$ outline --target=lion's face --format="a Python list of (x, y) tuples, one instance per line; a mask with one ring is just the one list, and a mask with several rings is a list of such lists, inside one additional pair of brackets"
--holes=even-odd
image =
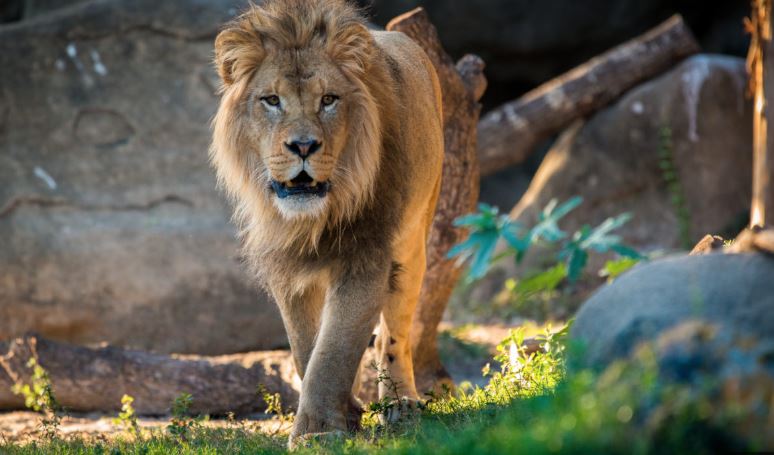
[(269, 55), (256, 73), (249, 88), (246, 126), (250, 149), (259, 155), (266, 190), (281, 213), (287, 217), (319, 215), (325, 209), (328, 193), (337, 191), (332, 178), (339, 164), (350, 122), (349, 95), (354, 89), (334, 63), (318, 52), (304, 51), (285, 51)]
[[(286, 246), (294, 245), (314, 249), (325, 227), (333, 227), (353, 218), (374, 196), (374, 189), (381, 163), (382, 137), (381, 107), (375, 95), (391, 88), (373, 83), (374, 77), (369, 70), (377, 59), (374, 39), (355, 9), (347, 2), (299, 0), (283, 0), (255, 5), (224, 28), (215, 39), (215, 64), (222, 81), (220, 105), (213, 121), (213, 139), (210, 156), (221, 184), (237, 203), (235, 215), (241, 225), (262, 228), (250, 230), (250, 242)], [(320, 1), (329, 6), (319, 9)]]

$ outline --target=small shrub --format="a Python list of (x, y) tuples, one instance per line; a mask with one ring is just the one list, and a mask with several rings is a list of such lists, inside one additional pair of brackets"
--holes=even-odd
[(278, 393), (270, 393), (266, 387), (262, 384), (259, 384), (257, 388), (257, 393), (262, 399), (267, 406), (264, 412), (268, 414), (273, 414), (277, 416), (281, 424), (275, 432), (275, 434), (279, 432), (285, 424), (292, 424), (294, 417), (294, 413), (286, 411), (283, 407), (280, 394)]
[(173, 436), (182, 442), (191, 438), (193, 432), (201, 428), (201, 423), (205, 418), (201, 416), (191, 417), (189, 411), (193, 401), (192, 395), (183, 392), (174, 399), (172, 406), (172, 418), (166, 430)]
[(140, 429), (135, 411), (133, 407), (134, 398), (128, 395), (124, 394), (121, 399), (122, 406), (121, 411), (117, 417), (113, 419), (113, 423), (119, 426), (133, 436), (137, 437), (140, 436)]
[(33, 370), (30, 384), (25, 384), (18, 381), (12, 388), (13, 393), (24, 397), (26, 407), (42, 414), (39, 430), (45, 439), (53, 439), (57, 437), (60, 424), (64, 409), (57, 400), (52, 387), (48, 373), (41, 365), (39, 365), (36, 358), (31, 357), (26, 365)]

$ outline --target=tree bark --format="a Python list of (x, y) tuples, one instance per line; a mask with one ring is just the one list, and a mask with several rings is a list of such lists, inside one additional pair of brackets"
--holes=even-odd
[(753, 183), (750, 226), (755, 227), (771, 226), (774, 215), (774, 187), (771, 182), (774, 178), (774, 135), (768, 135), (768, 125), (774, 121), (774, 109), (769, 108), (774, 105), (774, 42), (772, 42), (772, 28), (771, 19), (772, 7), (771, 0), (754, 0), (753, 5), (752, 17), (747, 27), (752, 34), (750, 50), (748, 56), (748, 68), (752, 88), (755, 95), (753, 129)]
[(685, 58), (699, 51), (699, 46), (680, 16), (676, 15), (645, 34), (633, 39), (542, 85), (514, 101), (505, 104), (483, 116), (478, 129), (478, 155), (482, 175), (488, 175), (524, 161), (542, 141), (563, 130), (575, 120), (590, 114), (613, 101), (630, 88), (659, 74)]
[(428, 265), (412, 330), (413, 359), (417, 388), (420, 393), (433, 389), (441, 382), (450, 383), (448, 373), (441, 364), (437, 348), (437, 328), (461, 271), (446, 255), (449, 249), (464, 238), (464, 231), (453, 226), (454, 219), (475, 210), (479, 189), (479, 176), (476, 141), (477, 124), (481, 107), (479, 101), (486, 88), (486, 80), (483, 74), (484, 63), (478, 56), (466, 55), (456, 65), (443, 49), (435, 28), (421, 7), (395, 18), (387, 26), (387, 30), (403, 32), (420, 45), (430, 58), (439, 77), (443, 94), (445, 156), (443, 166), (442, 187), (428, 244), (427, 257)]
[(178, 358), (110, 347), (94, 349), (55, 342), (32, 335), (0, 344), (0, 409), (24, 409), (24, 399), (11, 393), (11, 388), (16, 382), (30, 383), (30, 370), (26, 364), (32, 357), (48, 372), (53, 389), (59, 403), (67, 409), (75, 411), (116, 411), (121, 409), (121, 397), (125, 394), (133, 396), (136, 413), (144, 415), (167, 415), (175, 397), (184, 392), (193, 395), (191, 412), (216, 415), (231, 412), (242, 414), (262, 411), (267, 407), (256, 392), (257, 385), (262, 384), (272, 393), (280, 393), (283, 404), (294, 407), (298, 398), (294, 366), (288, 351), (273, 351), (202, 358), (187, 356)]

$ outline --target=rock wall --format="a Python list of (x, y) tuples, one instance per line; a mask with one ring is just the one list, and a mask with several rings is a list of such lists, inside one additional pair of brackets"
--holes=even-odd
[(0, 340), (34, 330), (51, 338), (86, 344), (102, 342), (154, 351), (214, 354), (279, 347), (285, 344), (284, 330), (273, 301), (256, 290), (241, 267), (234, 227), (229, 223), (229, 208), (215, 186), (215, 177), (208, 165), (209, 122), (217, 107), (217, 76), (211, 67), (212, 41), (220, 24), (236, 12), (239, 2), (192, 0), (170, 2), (116, 0), (85, 3), (0, 28), (0, 240)]

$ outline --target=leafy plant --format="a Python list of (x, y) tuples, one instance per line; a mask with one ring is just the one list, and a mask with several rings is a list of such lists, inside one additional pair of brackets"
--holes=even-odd
[(121, 411), (116, 418), (113, 419), (113, 423), (125, 429), (127, 432), (136, 437), (140, 435), (140, 429), (135, 410), (133, 406), (134, 398), (129, 395), (124, 394), (121, 399), (122, 406)]
[(280, 394), (278, 393), (270, 393), (266, 387), (262, 384), (259, 384), (257, 388), (257, 393), (262, 399), (266, 405), (265, 413), (276, 415), (280, 421), (281, 425), (277, 429), (275, 433), (279, 432), (284, 424), (289, 424), (293, 422), (294, 417), (294, 413), (286, 411), (283, 407)]
[(663, 127), (660, 131), (658, 155), (662, 177), (668, 189), (671, 204), (678, 222), (679, 235), (681, 246), (685, 249), (690, 250), (693, 245), (690, 231), (691, 223), (691, 216), (687, 204), (684, 192), (677, 168), (674, 159), (672, 136), (672, 130), (668, 127)]
[(629, 257), (624, 257), (616, 260), (607, 261), (604, 267), (599, 273), (600, 276), (607, 278), (608, 282), (612, 282), (612, 281), (635, 265), (640, 261)]
[(40, 431), (46, 439), (53, 439), (57, 437), (62, 415), (65, 411), (59, 403), (54, 393), (48, 373), (38, 362), (36, 358), (32, 357), (27, 361), (27, 367), (33, 370), (30, 384), (25, 384), (21, 382), (16, 382), (12, 388), (13, 393), (24, 397), (26, 407), (42, 414), (40, 425)]
[[(408, 408), (408, 400), (400, 396), (398, 390), (400, 382), (393, 379), (387, 369), (381, 367), (376, 361), (372, 361), (369, 367), (377, 373), (375, 381), (377, 386), (382, 385), (387, 388), (388, 393), (379, 400), (368, 404), (366, 414), (364, 417), (366, 422), (375, 423), (378, 417), (388, 417), (393, 411), (402, 407)], [(421, 409), (425, 405), (419, 405)]]
[(190, 408), (193, 403), (193, 398), (191, 394), (186, 393), (182, 393), (174, 399), (171, 410), (172, 417), (167, 427), (167, 431), (179, 440), (184, 441), (190, 438), (193, 432), (201, 428), (201, 423), (205, 418), (201, 416), (191, 417), (189, 412)]
[[(461, 217), (454, 221), (456, 226), (468, 228), (470, 232), (468, 239), (450, 249), (448, 257), (458, 257), (459, 262), (470, 261), (468, 280), (480, 278), (484, 276), (494, 262), (511, 255), (519, 264), (533, 245), (540, 243), (560, 246), (556, 258), (565, 267), (555, 267), (542, 274), (531, 277), (531, 281), (522, 285), (534, 289), (537, 283), (555, 288), (565, 278), (571, 283), (577, 281), (586, 265), (590, 252), (603, 253), (614, 252), (621, 256), (638, 260), (643, 257), (634, 250), (623, 244), (621, 237), (612, 233), (631, 220), (631, 214), (624, 214), (607, 219), (595, 228), (585, 225), (571, 236), (558, 227), (560, 220), (582, 203), (582, 198), (574, 197), (560, 205), (555, 198), (543, 209), (536, 224), (530, 228), (526, 228), (506, 215), (498, 215), (498, 209), (485, 204), (479, 204), (479, 212)], [(506, 240), (507, 250), (495, 257), (495, 247), (500, 239)]]

